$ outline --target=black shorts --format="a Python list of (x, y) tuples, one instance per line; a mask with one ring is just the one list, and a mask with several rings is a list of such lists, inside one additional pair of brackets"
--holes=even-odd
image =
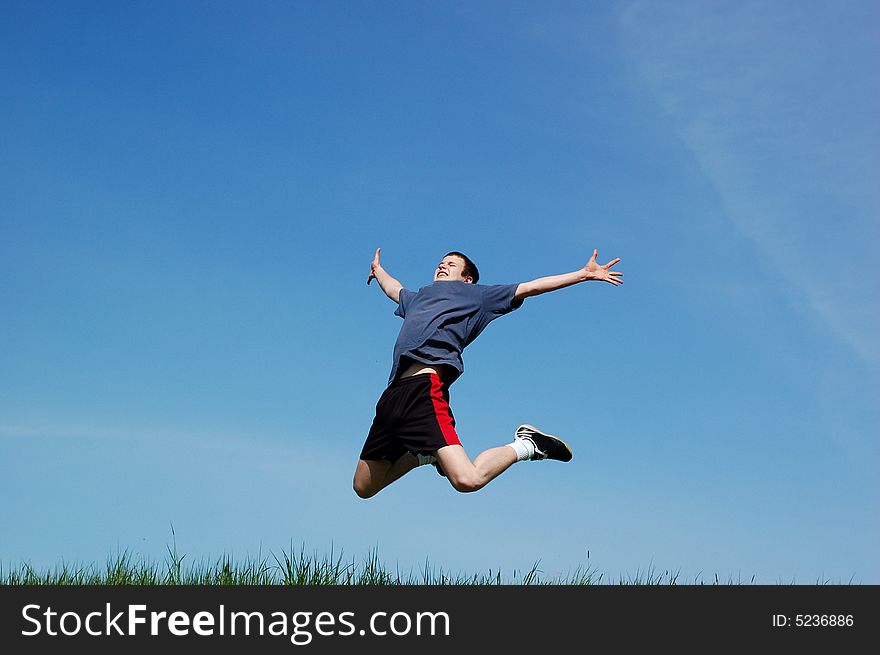
[(389, 460), (394, 461), (407, 452), (418, 454), (429, 454), (447, 445), (461, 445), (455, 430), (455, 420), (449, 406), (448, 388), (437, 374), (416, 374), (397, 380), (386, 388), (376, 405), (376, 414), (360, 456), (364, 460)]

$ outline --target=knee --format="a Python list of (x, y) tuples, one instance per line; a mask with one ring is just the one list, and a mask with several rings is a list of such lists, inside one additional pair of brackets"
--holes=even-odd
[(355, 479), (353, 483), (353, 489), (357, 496), (363, 499), (367, 499), (372, 497), (378, 492), (369, 485), (367, 485), (356, 479)]
[(477, 491), (482, 488), (485, 484), (479, 477), (472, 475), (466, 475), (462, 476), (453, 476), (449, 478), (450, 483), (456, 491), (463, 493), (471, 493)]

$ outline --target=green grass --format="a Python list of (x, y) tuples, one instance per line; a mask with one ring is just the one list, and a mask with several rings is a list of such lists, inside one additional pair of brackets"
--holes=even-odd
[[(7, 568), (0, 565), (0, 585), (463, 585), (538, 584), (568, 584), (560, 580), (542, 580), (537, 565), (523, 575), (515, 570), (509, 580), (496, 571), (473, 575), (448, 572), (427, 563), (417, 571), (403, 571), (386, 567), (374, 551), (361, 561), (343, 559), (342, 555), (307, 555), (304, 550), (287, 550), (280, 553), (234, 561), (230, 556), (224, 555), (212, 561), (190, 562), (170, 548), (169, 553), (162, 563), (152, 562), (123, 552), (108, 558), (104, 566), (63, 563), (50, 570), (37, 570), (27, 563)], [(587, 572), (578, 571), (572, 578), (576, 584), (591, 584), (599, 580)]]
[[(175, 546), (170, 548), (163, 562), (152, 562), (124, 551), (108, 558), (104, 566), (63, 563), (51, 569), (37, 570), (28, 563), (4, 568), (0, 563), (0, 585), (596, 585), (601, 584), (650, 585), (702, 584), (702, 581), (682, 582), (678, 571), (660, 571), (650, 567), (631, 576), (623, 576), (615, 581), (589, 567), (579, 567), (565, 576), (544, 576), (538, 561), (528, 570), (523, 572), (515, 570), (506, 576), (499, 570), (476, 574), (448, 572), (427, 562), (416, 571), (402, 571), (398, 568), (390, 569), (381, 562), (376, 551), (371, 551), (363, 560), (345, 560), (341, 554), (320, 555), (290, 548), (278, 553), (235, 561), (226, 554), (214, 560), (187, 561), (187, 556), (179, 554)], [(741, 580), (728, 579), (727, 584), (744, 584)], [(722, 584), (716, 576), (709, 584)]]
[[(371, 551), (363, 560), (347, 559), (331, 550), (330, 555), (306, 554), (304, 547), (297, 550), (291, 547), (276, 554), (260, 555), (235, 561), (226, 554), (214, 560), (192, 561), (177, 552), (176, 544), (167, 548), (167, 555), (163, 562), (152, 562), (124, 551), (109, 557), (104, 566), (62, 563), (51, 569), (37, 570), (28, 563), (4, 567), (0, 562), (0, 585), (602, 585), (729, 585), (756, 584), (755, 576), (745, 579), (740, 576), (723, 579), (716, 574), (705, 581), (701, 573), (694, 580), (684, 580), (678, 570), (659, 570), (652, 565), (631, 575), (622, 575), (615, 579), (588, 566), (578, 567), (566, 575), (545, 576), (538, 561), (527, 571), (514, 571), (504, 576), (500, 570), (474, 574), (446, 571), (427, 562), (417, 570), (402, 571), (398, 568), (389, 569), (380, 561), (377, 550)], [(819, 578), (814, 584), (842, 584)], [(796, 584), (779, 580), (777, 584)]]

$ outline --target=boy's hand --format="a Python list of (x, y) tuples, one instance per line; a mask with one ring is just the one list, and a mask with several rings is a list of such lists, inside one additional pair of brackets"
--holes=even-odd
[(613, 266), (619, 262), (621, 258), (617, 258), (604, 265), (598, 265), (596, 260), (598, 252), (596, 248), (589, 262), (585, 266), (583, 270), (588, 280), (596, 280), (608, 282), (616, 286), (624, 283), (622, 282), (623, 272), (608, 270)]
[(374, 258), (371, 265), (371, 271), (368, 277), (367, 284), (368, 286), (376, 276), (375, 274), (377, 269), (381, 267), (380, 264), (380, 248), (377, 248)]
[(400, 282), (388, 274), (380, 263), (380, 248), (377, 249), (371, 265), (371, 270), (367, 280), (368, 286), (373, 279), (376, 279), (383, 293), (395, 302), (399, 304), (400, 292), (403, 287)]

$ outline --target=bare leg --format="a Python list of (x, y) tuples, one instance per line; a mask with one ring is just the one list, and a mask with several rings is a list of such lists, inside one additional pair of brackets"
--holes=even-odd
[(436, 451), (436, 455), (443, 470), (453, 487), (459, 492), (471, 492), (479, 490), (517, 461), (517, 457), (514, 449), (506, 445), (489, 449), (479, 454), (472, 463), (461, 445), (452, 445), (441, 448)]
[(408, 451), (393, 463), (387, 460), (359, 460), (354, 477), (353, 486), (356, 494), (362, 498), (370, 498), (387, 486), (407, 473), (418, 465), (418, 459)]
[(395, 461), (386, 474), (382, 487), (387, 486), (418, 466), (418, 460), (416, 456), (409, 452), (407, 452)]

